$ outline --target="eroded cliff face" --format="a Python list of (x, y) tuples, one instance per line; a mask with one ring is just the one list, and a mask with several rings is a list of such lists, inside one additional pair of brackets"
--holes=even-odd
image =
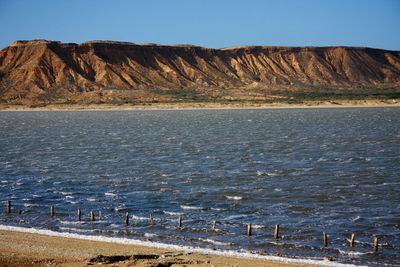
[(315, 88), (327, 86), (340, 89), (371, 87), (381, 88), (400, 85), (400, 51), (391, 51), (367, 48), (343, 47), (282, 47), (254, 46), (219, 49), (212, 49), (188, 45), (176, 46), (167, 46), (152, 44), (139, 45), (131, 43), (100, 41), (95, 41), (79, 44), (39, 40), (32, 41), (17, 41), (0, 51), (0, 101), (5, 102), (24, 102), (76, 100), (92, 101), (105, 100), (166, 100), (184, 96), (189, 93), (199, 96), (215, 98), (222, 97), (233, 99), (269, 97), (267, 92), (277, 90), (296, 90), (300, 88)]

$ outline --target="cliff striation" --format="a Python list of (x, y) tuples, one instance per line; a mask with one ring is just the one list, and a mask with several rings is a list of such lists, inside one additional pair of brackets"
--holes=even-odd
[(373, 88), (381, 91), (400, 87), (400, 51), (391, 51), (378, 49), (354, 47), (285, 47), (251, 46), (216, 49), (187, 45), (168, 46), (153, 44), (140, 44), (105, 41), (93, 41), (79, 44), (40, 40), (17, 41), (0, 51), (0, 102), (25, 103), (67, 101), (125, 101), (197, 99), (265, 99), (277, 97), (283, 92), (307, 91), (312, 92), (327, 88), (338, 91), (349, 90), (369, 90)]

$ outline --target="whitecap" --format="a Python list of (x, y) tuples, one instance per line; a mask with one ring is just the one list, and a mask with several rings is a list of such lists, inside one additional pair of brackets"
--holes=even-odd
[(144, 236), (147, 237), (155, 237), (158, 235), (151, 233), (145, 233)]
[(93, 198), (87, 198), (88, 201), (93, 202), (97, 201), (97, 199)]
[(211, 208), (211, 210), (219, 211), (223, 211), (227, 209), (217, 208)]
[(117, 194), (110, 192), (106, 192), (105, 195), (108, 196), (113, 196), (111, 197), (116, 196), (117, 196)]
[(203, 207), (191, 206), (181, 205), (180, 207), (185, 210), (200, 210), (204, 209)]
[(228, 246), (233, 244), (234, 243), (223, 242), (211, 239), (205, 238), (207, 239), (202, 238), (198, 238), (198, 240), (205, 242), (211, 243), (217, 245), (221, 245)]
[(163, 213), (167, 215), (176, 216), (183, 215), (184, 213), (177, 212), (163, 211)]
[(352, 223), (353, 222), (355, 222), (360, 220), (362, 218), (359, 216), (355, 216), (357, 217), (351, 218)]
[(130, 217), (134, 220), (149, 220), (149, 218), (140, 216), (133, 215)]
[(238, 201), (243, 199), (243, 197), (239, 196), (224, 196), (229, 200), (233, 200)]
[(351, 256), (355, 257), (359, 257), (364, 255), (371, 254), (371, 252), (366, 252), (352, 251), (348, 251), (340, 250), (339, 248), (339, 253), (343, 255)]
[(37, 207), (40, 205), (36, 204), (26, 203), (23, 205), (26, 207)]
[(246, 215), (233, 215), (226, 217), (225, 220), (228, 221), (234, 219), (242, 218), (248, 216)]

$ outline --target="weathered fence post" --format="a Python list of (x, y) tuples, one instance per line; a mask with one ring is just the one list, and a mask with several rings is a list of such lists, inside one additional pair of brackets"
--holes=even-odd
[(216, 227), (216, 221), (215, 220), (213, 221), (212, 222), (211, 224), (212, 226), (213, 231)]
[(252, 235), (252, 224), (247, 224), (247, 235), (250, 236)]
[(54, 206), (53, 204), (50, 208), (50, 216), (53, 217), (54, 217)]
[(355, 239), (355, 235), (353, 232), (351, 235), (350, 243), (350, 247), (354, 247)]
[(323, 232), (323, 246), (326, 247), (327, 247), (328, 243), (328, 238), (326, 232)]
[(154, 219), (153, 214), (150, 214), (150, 225), (153, 226), (154, 226)]
[(279, 224), (276, 224), (274, 232), (274, 238), (276, 241), (279, 237)]
[(374, 243), (373, 248), (374, 252), (378, 252), (379, 246), (379, 241), (377, 236), (374, 236)]
[(181, 229), (182, 225), (182, 216), (179, 216), (178, 223), (178, 224)]
[(77, 210), (77, 217), (78, 221), (81, 221), (81, 211), (79, 207)]
[(95, 221), (95, 216), (93, 211), (94, 210), (90, 211), (90, 221), (93, 222)]
[(99, 220), (102, 220), (103, 216), (101, 211), (100, 210), (98, 216)]
[(7, 202), (7, 213), (10, 214), (11, 212), (11, 202), (9, 199)]
[(129, 224), (129, 214), (130, 213), (126, 212), (125, 217), (125, 225), (128, 226)]

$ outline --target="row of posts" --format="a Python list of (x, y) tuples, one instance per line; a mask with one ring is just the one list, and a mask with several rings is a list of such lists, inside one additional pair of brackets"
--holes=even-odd
[[(379, 245), (379, 240), (377, 236), (374, 236), (373, 249), (377, 253)], [(276, 224), (274, 231), (274, 240), (279, 240), (279, 224)], [(328, 236), (326, 232), (323, 232), (323, 246), (326, 247), (328, 246)], [(352, 232), (349, 244), (350, 247), (354, 247), (355, 239), (355, 234)], [(252, 224), (247, 224), (247, 235), (252, 237)], [(178, 224), (179, 228), (183, 228), (183, 221), (182, 216), (178, 216)], [(93, 211), (90, 211), (89, 215), (91, 223), (95, 221), (95, 216)], [(53, 217), (55, 216), (55, 209), (53, 204), (50, 208), (50, 216)], [(11, 214), (11, 201), (7, 201), (7, 213)], [(79, 207), (77, 210), (77, 217), (78, 221), (81, 221), (81, 217), (82, 213)], [(130, 213), (126, 212), (125, 217), (125, 225), (129, 225), (129, 214)], [(154, 218), (152, 214), (150, 216), (150, 225), (154, 227)], [(218, 222), (214, 221), (210, 224), (212, 225), (212, 230), (216, 228), (217, 223)], [(98, 216), (99, 220), (102, 220), (102, 213), (100, 210)], [(18, 213), (21, 213), (20, 209)]]

